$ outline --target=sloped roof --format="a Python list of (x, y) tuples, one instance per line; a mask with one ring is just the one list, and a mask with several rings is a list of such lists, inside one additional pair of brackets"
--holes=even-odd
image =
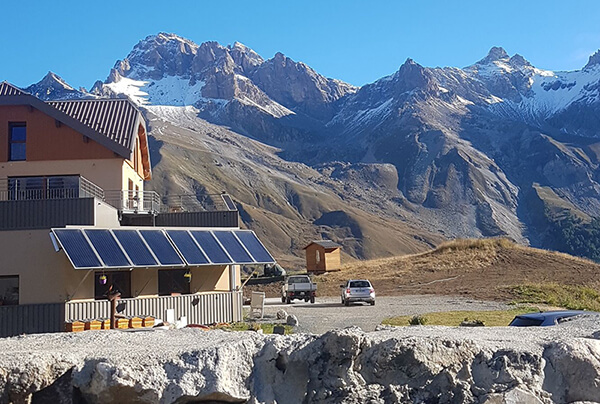
[(86, 125), (95, 131), (105, 136), (115, 142), (131, 150), (133, 142), (135, 138), (139, 124), (139, 110), (127, 99), (98, 99), (96, 100), (79, 100), (57, 101), (47, 101), (48, 104)]
[(86, 100), (56, 101), (45, 102), (7, 82), (0, 82), (0, 105), (30, 105), (106, 147), (124, 158), (129, 158), (135, 145), (133, 141), (137, 133), (138, 125), (143, 122), (140, 111), (127, 99), (108, 99)]
[(25, 95), (28, 94), (24, 92), (16, 87), (5, 81), (4, 81), (0, 83), (0, 96), (14, 96)]
[(311, 242), (308, 246), (304, 247), (304, 249), (308, 248), (310, 245), (315, 244), (319, 245), (324, 248), (329, 249), (341, 248), (343, 246), (330, 240), (316, 240)]

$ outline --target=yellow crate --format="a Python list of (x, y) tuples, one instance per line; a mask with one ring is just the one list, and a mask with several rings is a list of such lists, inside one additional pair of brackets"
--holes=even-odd
[(117, 327), (115, 328), (121, 329), (125, 329), (129, 328), (129, 319), (123, 318), (119, 318), (115, 321), (117, 322)]
[(129, 319), (129, 328), (141, 328), (142, 326), (142, 319), (138, 317), (133, 317)]
[(84, 331), (84, 323), (80, 321), (71, 321), (73, 322), (69, 322), (65, 323), (65, 331), (70, 332), (77, 332)]
[(152, 317), (145, 317), (143, 318), (142, 319), (142, 327), (153, 327), (155, 323), (155, 319)]
[(100, 330), (102, 325), (101, 321), (97, 320), (89, 320), (84, 322), (84, 329), (87, 330)]

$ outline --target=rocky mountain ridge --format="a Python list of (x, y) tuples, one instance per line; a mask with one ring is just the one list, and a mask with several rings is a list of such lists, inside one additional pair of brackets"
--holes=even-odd
[[(142, 39), (125, 59), (117, 62), (104, 83), (99, 82), (89, 91), (96, 96), (128, 96), (148, 112), (157, 157), (172, 147), (169, 158), (155, 158), (155, 172), (179, 178), (180, 191), (157, 178), (152, 184), (159, 192), (203, 192), (210, 188), (233, 190), (245, 214), (257, 208), (261, 217), (242, 216), (248, 226), (262, 227), (266, 237), (275, 232), (279, 217), (291, 220), (288, 227), (302, 229), (302, 241), (319, 236), (352, 241), (347, 252), (361, 258), (409, 251), (435, 242), (436, 237), (508, 236), (522, 243), (544, 246), (548, 212), (570, 211), (585, 217), (600, 216), (600, 185), (598, 181), (600, 110), (600, 66), (597, 52), (583, 69), (570, 72), (554, 72), (537, 68), (520, 55), (509, 56), (503, 48), (493, 47), (485, 58), (466, 68), (426, 68), (409, 59), (393, 74), (360, 88), (322, 76), (302, 62), (296, 62), (280, 53), (267, 60), (239, 42), (226, 47), (214, 42), (196, 43), (173, 34), (162, 33)], [(226, 173), (218, 175), (182, 170), (178, 160), (183, 156), (209, 171), (207, 163), (221, 159), (224, 149), (238, 143), (242, 135), (245, 151), (252, 150), (252, 162), (244, 157), (215, 167)], [(363, 223), (373, 222), (374, 216), (418, 242), (406, 250), (397, 245), (373, 250), (375, 245), (384, 243), (375, 230), (365, 231)], [(292, 255), (299, 255), (298, 231), (285, 230), (291, 243), (275, 247)], [(200, 144), (210, 137), (215, 141), (203, 157), (192, 144)], [(253, 194), (243, 188), (252, 185), (252, 176), (260, 183)], [(299, 191), (299, 186), (320, 192)]]

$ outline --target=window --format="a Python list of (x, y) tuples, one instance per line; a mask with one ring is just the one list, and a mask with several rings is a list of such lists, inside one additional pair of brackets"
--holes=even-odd
[(26, 160), (26, 123), (9, 123), (9, 161), (22, 161)]
[[(107, 298), (108, 291), (112, 284), (112, 289), (120, 292), (122, 298), (132, 298), (131, 287), (131, 271), (113, 272), (107, 272), (97, 271), (95, 274), (95, 300), (102, 300)], [(102, 275), (106, 277), (105, 281), (101, 279)]]
[(190, 294), (190, 278), (185, 276), (188, 270), (184, 269), (174, 269), (170, 270), (158, 270), (158, 289), (159, 295), (186, 294)]
[(19, 304), (19, 276), (0, 276), (0, 306), (15, 305)]

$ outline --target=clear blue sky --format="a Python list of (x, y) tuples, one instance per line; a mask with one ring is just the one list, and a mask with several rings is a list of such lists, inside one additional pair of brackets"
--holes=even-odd
[(252, 48), (267, 60), (279, 51), (298, 61), (303, 61), (325, 76), (341, 79), (355, 85), (362, 85), (394, 72), (409, 57), (425, 66), (467, 66), (482, 58), (492, 46), (503, 46), (509, 54), (519, 53), (538, 67), (555, 70), (571, 70), (583, 67), (591, 53), (600, 48), (600, 1), (591, 0), (563, 1), (448, 1), (401, 1), (307, 0), (290, 2), (285, 0), (251, 1), (115, 1), (5, 0), (2, 4), (3, 21), (0, 25), (0, 47), (4, 52), (0, 65), (0, 79), (24, 86), (37, 82), (51, 69), (73, 86), (89, 88), (97, 79), (105, 80), (116, 60), (124, 58), (139, 40), (162, 31), (175, 33), (198, 43), (214, 39), (224, 45), (239, 41)]

